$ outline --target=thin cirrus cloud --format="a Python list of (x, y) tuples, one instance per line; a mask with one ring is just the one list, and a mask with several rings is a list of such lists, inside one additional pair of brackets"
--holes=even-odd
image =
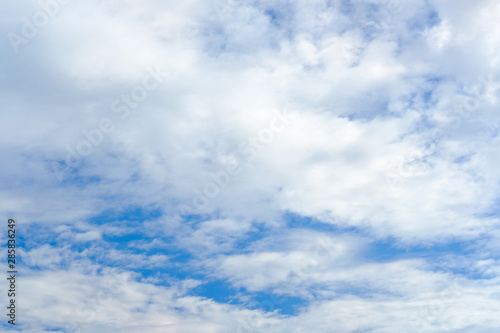
[(495, 332), (500, 326), (497, 316), (499, 267), (497, 254), (499, 185), (498, 158), (498, 16), (500, 8), (495, 1), (356, 1), (156, 1), (48, 1), (1, 4), (1, 97), (2, 101), (0, 213), (18, 218), (23, 244), (19, 327), (22, 332), (269, 332)]

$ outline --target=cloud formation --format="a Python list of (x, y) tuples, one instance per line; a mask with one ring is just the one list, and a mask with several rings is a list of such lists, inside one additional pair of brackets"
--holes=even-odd
[(494, 1), (390, 1), (382, 0), (164, 1), (94, 0), (85, 2), (46, 0), (1, 3), (0, 73), (1, 121), (0, 215), (17, 217), (23, 241), (20, 328), (23, 332), (356, 332), (496, 332), (500, 325), (494, 310), (498, 308), (498, 211), (500, 175), (498, 165), (499, 23), (500, 5)]

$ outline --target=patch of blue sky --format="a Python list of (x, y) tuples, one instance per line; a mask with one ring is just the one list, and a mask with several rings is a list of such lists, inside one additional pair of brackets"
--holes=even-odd
[(431, 262), (440, 257), (447, 255), (462, 255), (466, 256), (474, 253), (474, 247), (470, 240), (465, 241), (455, 240), (444, 240), (438, 243), (436, 242), (424, 244), (420, 243), (416, 244), (404, 244), (391, 237), (374, 241), (369, 246), (368, 251), (365, 255), (365, 259), (377, 262), (388, 262), (396, 260), (415, 259), (429, 259)]
[(0, 323), (0, 329), (5, 332), (21, 332), (25, 330), (26, 329), (25, 325), (23, 325), (22, 321), (19, 320), (19, 316), (16, 316), (15, 326), (12, 325), (7, 323), (7, 320), (2, 320)]
[(436, 104), (438, 102), (432, 99), (435, 88), (439, 86), (444, 80), (443, 78), (431, 76), (427, 78), (424, 78), (423, 84), (417, 88), (419, 90), (414, 91), (411, 96), (408, 100), (411, 104), (411, 106), (417, 106), (417, 105), (421, 107), (428, 108)]
[(301, 309), (307, 306), (308, 301), (298, 297), (283, 295), (278, 295), (266, 292), (254, 292), (249, 291), (244, 288), (237, 288), (225, 281), (219, 280), (215, 280), (202, 284), (191, 290), (190, 295), (203, 297), (214, 300), (219, 303), (224, 303), (236, 305), (241, 305), (249, 309), (257, 309), (266, 312), (272, 312), (276, 311), (283, 315), (297, 315)]
[(432, 97), (435, 90), (440, 84), (442, 84), (445, 79), (440, 77), (439, 77), (432, 76), (428, 78), (427, 77), (424, 85), (423, 90), (420, 94), (423, 98), (426, 103), (434, 103), (431, 105), (435, 105), (437, 102), (437, 100), (433, 100)]
[(355, 12), (355, 6), (352, 0), (341, 0), (339, 5), (339, 9), (342, 14), (349, 17), (353, 15)]
[(66, 184), (77, 189), (84, 189), (90, 186), (98, 184), (102, 181), (102, 178), (96, 175), (83, 175), (76, 173), (74, 173), (69, 177), (65, 179)]
[(474, 261), (480, 259), (480, 255), (478, 247), (481, 243), (481, 239), (471, 240), (456, 240), (444, 241), (440, 243), (409, 245), (401, 246), (393, 239), (387, 239), (374, 242), (370, 245), (369, 250), (364, 256), (365, 261), (382, 262), (391, 262), (399, 260), (423, 260), (432, 272), (450, 273), (456, 276), (461, 276), (465, 278), (474, 280), (488, 278), (484, 274), (484, 272), (469, 264), (469, 260)]
[(441, 18), (439, 16), (438, 12), (434, 11), (430, 11), (428, 15), (427, 16), (427, 22), (428, 26), (433, 26), (437, 25), (441, 22)]
[[(368, 285), (363, 285), (359, 283), (342, 281), (337, 283), (333, 287), (335, 291), (335, 296), (332, 298), (342, 298), (348, 296), (361, 297), (359, 298), (369, 299), (375, 296), (380, 294), (381, 290), (372, 287)], [(387, 290), (384, 290), (383, 293), (385, 297), (398, 296), (398, 295)], [(317, 300), (322, 298), (320, 296), (316, 296)]]
[(437, 25), (441, 22), (441, 19), (436, 11), (430, 10), (430, 7), (424, 15), (416, 16), (411, 20), (407, 22), (408, 27), (410, 31), (414, 34), (418, 34)]
[(38, 223), (31, 223), (27, 224), (18, 224), (16, 231), (16, 237), (17, 241), (24, 250), (29, 250), (39, 246), (42, 244), (46, 244), (52, 246), (57, 246), (58, 242), (58, 238), (54, 237), (58, 233), (53, 230), (53, 225), (42, 224)]
[(462, 155), (455, 159), (453, 162), (455, 164), (461, 165), (470, 161), (471, 157), (474, 156), (474, 153), (470, 153), (468, 154)]
[(422, 95), (424, 102), (429, 103), (431, 100), (432, 95), (433, 91), (432, 89), (428, 89), (430, 90), (425, 90), (422, 94)]
[(432, 84), (434, 86), (436, 86), (443, 82), (445, 79), (445, 78), (437, 76), (429, 76), (425, 77), (426, 82)]
[(176, 285), (179, 281), (183, 281), (189, 279), (204, 281), (205, 276), (198, 274), (193, 273), (180, 267), (171, 266), (167, 268), (156, 267), (154, 268), (138, 268), (126, 269), (135, 273), (139, 274), (135, 276), (135, 280), (139, 282), (146, 282), (151, 283), (157, 286), (169, 287)]
[(180, 217), (185, 221), (196, 224), (204, 222), (214, 218), (214, 214), (180, 214)]
[(279, 26), (281, 21), (280, 19), (282, 15), (282, 13), (275, 8), (269, 8), (264, 11), (265, 14), (269, 17), (270, 21), (273, 25), (275, 25)]
[(245, 304), (236, 296), (241, 293), (241, 288), (236, 288), (229, 283), (225, 281), (217, 280), (211, 280), (204, 283), (190, 290), (189, 295), (194, 296), (204, 297), (215, 301), (219, 303), (238, 304)]
[(270, 227), (259, 224), (255, 224), (250, 231), (245, 234), (245, 236), (237, 240), (232, 250), (232, 254), (239, 254), (252, 252), (251, 251), (250, 247), (253, 242), (254, 243), (271, 235), (275, 230)]
[(253, 293), (252, 298), (254, 301), (253, 308), (261, 310), (265, 312), (272, 312), (276, 310), (279, 314), (294, 316), (299, 314), (302, 309), (306, 308), (309, 303), (309, 301), (302, 298), (298, 297), (283, 295), (278, 295), (262, 292), (257, 293)]
[(89, 218), (88, 221), (89, 223), (99, 225), (108, 224), (109, 222), (126, 221), (133, 221), (142, 222), (156, 219), (162, 216), (162, 209), (154, 207), (153, 208), (141, 207), (129, 207), (131, 206), (120, 209), (111, 209), (107, 210), (96, 216)]
[(353, 226), (345, 227), (341, 223), (337, 224), (324, 223), (312, 217), (307, 216), (303, 216), (289, 212), (288, 212), (282, 215), (283, 221), (285, 221), (289, 229), (309, 229), (315, 231), (325, 232), (330, 234), (335, 233), (339, 234), (348, 232), (357, 233), (363, 232), (357, 228)]
[[(194, 256), (188, 252), (178, 248), (175, 244), (175, 238), (172, 236), (146, 236), (140, 233), (137, 228), (134, 232), (127, 233), (123, 235), (103, 235), (102, 242), (98, 245), (133, 255), (144, 255), (148, 256), (153, 255), (165, 255), (170, 257), (170, 261), (175, 262), (184, 263), (194, 258)], [(154, 241), (159, 241), (161, 245), (154, 246)], [(151, 247), (147, 245), (151, 243)]]
[(389, 111), (389, 100), (387, 99), (378, 97), (376, 94), (367, 94), (367, 96), (354, 100), (348, 102), (349, 106), (349, 110), (339, 115), (340, 118), (345, 118), (351, 121), (358, 121), (366, 123), (375, 119), (380, 118), (384, 118), (393, 117), (396, 115), (394, 113)]

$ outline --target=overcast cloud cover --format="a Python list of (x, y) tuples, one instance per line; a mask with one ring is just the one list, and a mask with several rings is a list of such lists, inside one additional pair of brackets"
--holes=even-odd
[[(155, 0), (19, 1), (7, 0), (0, 2), (0, 144), (0, 216), (17, 218), (20, 243), (18, 332), (165, 332), (169, 333), (282, 332), (500, 332), (500, 148), (499, 125), (500, 63), (500, 3), (495, 0), (214, 0)], [(11, 330), (4, 317), (0, 330)], [(6, 244), (6, 227), (0, 238)]]

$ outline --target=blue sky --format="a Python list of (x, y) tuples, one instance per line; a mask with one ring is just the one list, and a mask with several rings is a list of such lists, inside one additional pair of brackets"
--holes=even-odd
[(0, 216), (17, 218), (20, 245), (18, 326), (0, 323), (0, 331), (41, 332), (207, 332), (212, 333), (241, 332), (497, 332), (500, 328), (499, 200), (500, 196), (499, 148), (500, 28), (498, 21), (500, 6), (497, 1), (288, 0), (84, 1), (44, 0), (0, 3), (0, 91), (2, 119), (0, 126)]

